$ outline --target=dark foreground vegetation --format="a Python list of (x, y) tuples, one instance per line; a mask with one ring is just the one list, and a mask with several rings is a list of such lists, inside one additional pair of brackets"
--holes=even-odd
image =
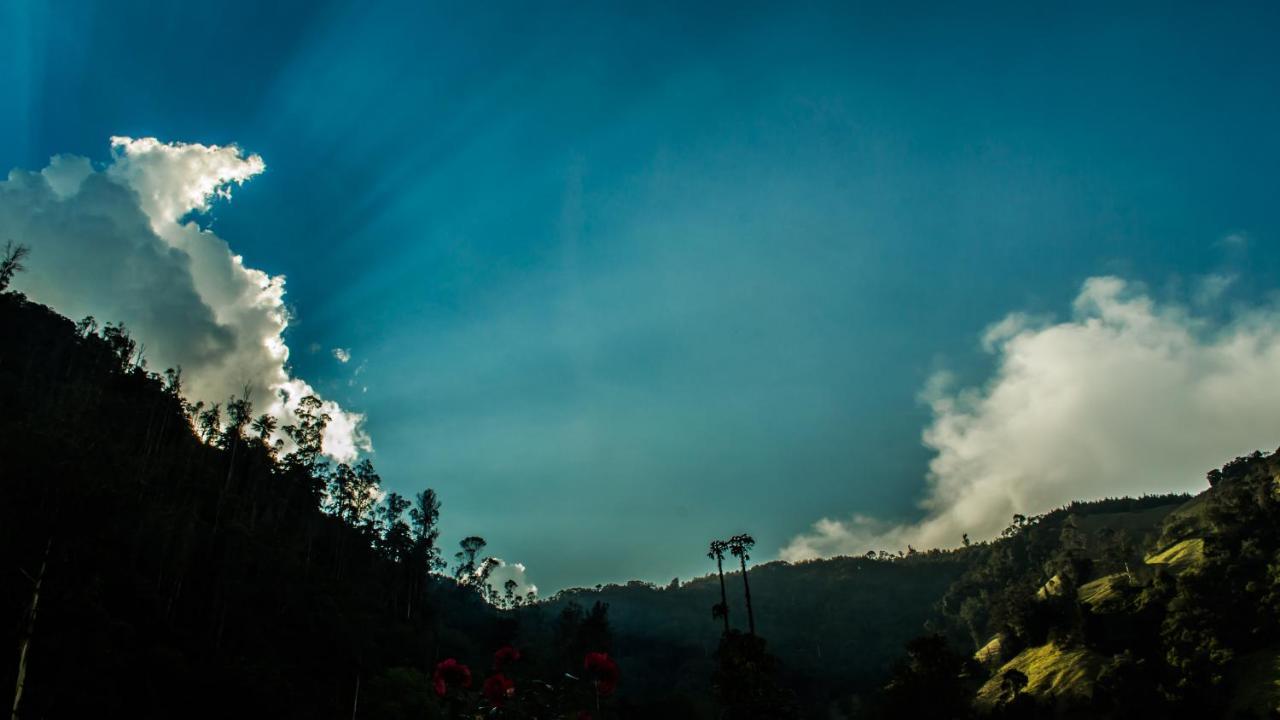
[(749, 566), (753, 540), (744, 534), (710, 543), (708, 577), (658, 586), (640, 582), (566, 591), (542, 601), (487, 582), (493, 565), (479, 536), (465, 539), (449, 564), (438, 542), (439, 503), (432, 491), (382, 497), (373, 464), (334, 465), (319, 452), (325, 418), (318, 400), (302, 399), (298, 423), (281, 428), (255, 408), (253, 389), (218, 406), (191, 405), (182, 396), (180, 371), (150, 372), (124, 327), (72, 321), (5, 288), (18, 263), (0, 269), (0, 621), (1, 679), (13, 691), (13, 718), (166, 717), (432, 718), (765, 718), (1276, 717), (1280, 676), (1280, 457), (1253, 454), (1209, 473), (1205, 494), (1078, 503), (1038, 517), (1017, 517), (1001, 538), (956, 549)]

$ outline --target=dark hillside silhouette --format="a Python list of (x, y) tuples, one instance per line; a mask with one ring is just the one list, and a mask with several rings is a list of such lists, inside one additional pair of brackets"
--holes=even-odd
[[(474, 592), (427, 573), (439, 567), (434, 493), (420, 495), (411, 530), (400, 523), (405, 501), (394, 498), (374, 512), (367, 489), (378, 481), (370, 463), (331, 468), (318, 452), (324, 419), (303, 399), (302, 422), (285, 429), (297, 447), (286, 453), (272, 437), (270, 417), (250, 422), (254, 399), (248, 393), (221, 408), (187, 404), (180, 394), (181, 373), (149, 373), (138, 347), (122, 326), (85, 321), (77, 324), (12, 292), (0, 295), (0, 492), (0, 606), (12, 621), (0, 624), (0, 644), (14, 651), (3, 672), (19, 697), (20, 717), (105, 717), (350, 716), (358, 682), (368, 697), (404, 674), (394, 668), (425, 669), (445, 654), (480, 655), (505, 639), (496, 611)], [(320, 507), (327, 488), (332, 505)]]
[[(756, 622), (779, 666), (775, 669), (782, 684), (795, 690), (806, 717), (826, 717), (830, 705), (845, 706), (852, 696), (870, 695), (888, 679), (891, 666), (905, 643), (926, 630), (928, 623), (942, 620), (936, 605), (948, 588), (969, 567), (966, 553), (935, 551), (908, 556), (845, 557), (799, 563), (770, 562), (750, 568), (750, 584)], [(619, 662), (628, 670), (627, 693), (653, 699), (698, 699), (707, 704), (708, 679), (716, 672), (716, 652), (726, 632), (720, 618), (710, 619), (706, 609), (720, 602), (719, 575), (715, 574), (663, 587), (641, 582), (564, 591), (546, 602), (553, 609), (572, 603), (588, 606), (597, 601), (607, 603)], [(747, 617), (744, 592), (733, 592), (728, 599), (732, 617)], [(735, 572), (725, 575), (727, 585), (741, 587)]]

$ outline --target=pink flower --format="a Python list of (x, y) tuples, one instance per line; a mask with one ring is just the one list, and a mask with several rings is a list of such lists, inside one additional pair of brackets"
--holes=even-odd
[(450, 688), (469, 688), (471, 683), (471, 672), (467, 666), (458, 662), (453, 658), (449, 658), (437, 664), (433, 677), (433, 686), (437, 695), (443, 697)]
[(610, 695), (616, 689), (620, 676), (620, 671), (616, 662), (606, 653), (594, 652), (586, 654), (584, 661), (584, 669), (594, 682), (598, 693), (603, 696)]
[(482, 691), (487, 700), (495, 707), (500, 707), (510, 698), (514, 696), (514, 682), (499, 672), (484, 680)]

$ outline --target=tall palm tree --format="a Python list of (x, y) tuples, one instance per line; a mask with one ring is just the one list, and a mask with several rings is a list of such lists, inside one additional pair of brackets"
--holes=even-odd
[(750, 558), (749, 552), (754, 546), (755, 542), (754, 538), (747, 534), (739, 534), (730, 538), (727, 543), (731, 553), (740, 559), (745, 593), (745, 599), (747, 608), (750, 634), (755, 636), (755, 629), (753, 612), (746, 562)]
[(270, 435), (277, 429), (278, 422), (275, 418), (268, 414), (263, 414), (253, 421), (251, 425), (252, 429), (257, 433), (264, 446), (267, 446)]
[(712, 608), (713, 618), (718, 617), (723, 620), (724, 632), (727, 636), (730, 629), (729, 624), (727, 598), (723, 572), (724, 551), (728, 548), (728, 543), (722, 540), (713, 540), (710, 544), (707, 556), (711, 559), (716, 560), (720, 584), (721, 602)]

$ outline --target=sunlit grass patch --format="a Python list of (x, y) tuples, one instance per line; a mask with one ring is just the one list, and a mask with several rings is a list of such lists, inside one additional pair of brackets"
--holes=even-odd
[(1163, 565), (1175, 573), (1182, 573), (1200, 566), (1204, 560), (1204, 538), (1190, 538), (1176, 543), (1162, 551), (1146, 556), (1145, 563), (1153, 565)]
[(985, 665), (997, 663), (1002, 656), (1003, 634), (997, 634), (974, 654), (974, 659), (980, 663)]
[(1081, 586), (1078, 591), (1079, 600), (1096, 610), (1101, 610), (1124, 600), (1121, 589), (1129, 587), (1129, 579), (1126, 573), (1115, 573), (1095, 579)]
[(1084, 648), (1063, 648), (1054, 643), (1050, 643), (1025, 650), (1000, 668), (979, 691), (977, 701), (980, 706), (990, 707), (998, 701), (1001, 693), (1001, 677), (1007, 670), (1017, 670), (1027, 675), (1028, 683), (1024, 691), (1042, 700), (1081, 700), (1089, 698), (1092, 693), (1092, 685), (1101, 665), (1101, 657), (1096, 653)]
[(1052, 596), (1056, 596), (1062, 594), (1062, 580), (1060, 576), (1056, 574), (1047, 580), (1043, 586), (1036, 593), (1036, 598), (1042, 600)]

